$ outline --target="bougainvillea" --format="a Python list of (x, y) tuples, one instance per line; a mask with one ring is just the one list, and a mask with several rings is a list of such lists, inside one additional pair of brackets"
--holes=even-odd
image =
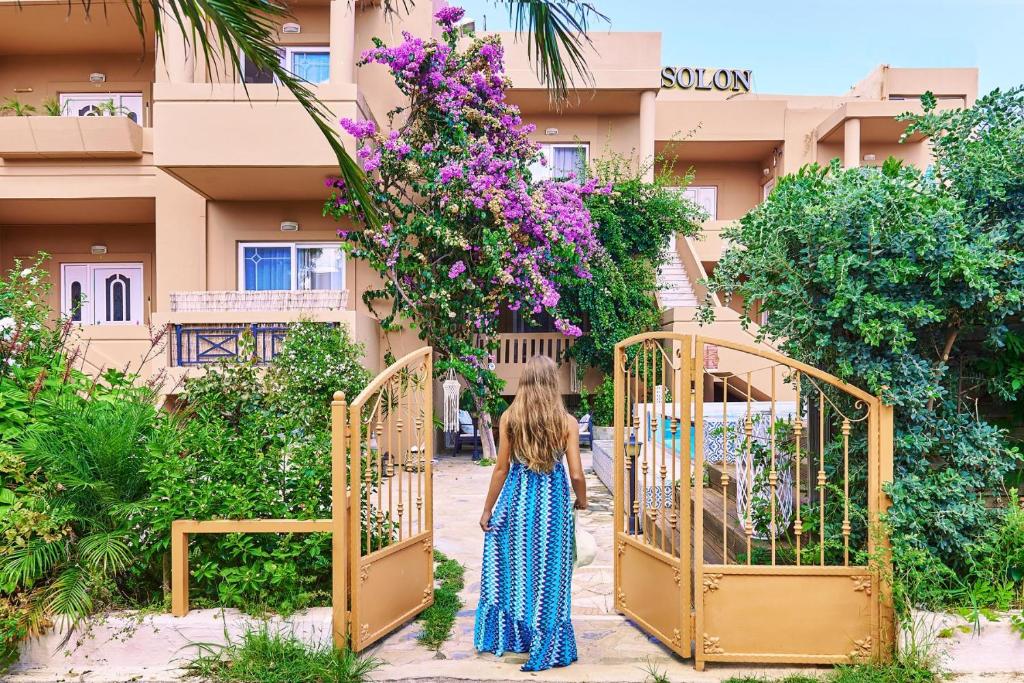
[(498, 317), (503, 309), (516, 310), (528, 318), (544, 311), (556, 314), (556, 329), (569, 337), (582, 334), (577, 321), (557, 317), (561, 290), (590, 275), (588, 263), (601, 252), (584, 198), (590, 194), (609, 190), (575, 178), (534, 182), (528, 168), (541, 157), (517, 108), (506, 101), (505, 90), (511, 85), (504, 72), (502, 44), (497, 36), (465, 39), (454, 26), (464, 12), (448, 6), (434, 15), (443, 30), (443, 40), (424, 40), (403, 32), (403, 42), (390, 48), (378, 40), (359, 62), (386, 65), (407, 103), (389, 114), (390, 130), (384, 132), (374, 121), (342, 119), (341, 126), (359, 142), (358, 156), (367, 172), (373, 172), (374, 195), (384, 216), (380, 230), (365, 226), (359, 207), (349, 202), (342, 180), (327, 181), (332, 191), (324, 212), (338, 219), (350, 219), (364, 228), (338, 231), (352, 255), (367, 262), (382, 278), (383, 286), (364, 293), (364, 301), (378, 314), (385, 331), (407, 324), (438, 351), (437, 372), (454, 369), (471, 388), (478, 411), (484, 416), (503, 385), (488, 364), (496, 343)]

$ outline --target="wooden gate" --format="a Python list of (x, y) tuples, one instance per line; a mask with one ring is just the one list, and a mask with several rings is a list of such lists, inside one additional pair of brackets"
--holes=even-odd
[(350, 405), (348, 422), (349, 501), (349, 562), (352, 650), (360, 651), (433, 604), (432, 459), (433, 449), (432, 352), (429, 346), (409, 354), (380, 374)]
[(769, 351), (724, 340), (661, 332), (632, 337), (617, 345), (615, 363), (615, 587), (617, 608), (682, 656), (694, 655), (698, 670), (707, 662), (841, 663), (887, 655), (893, 639), (890, 593), (883, 579), (888, 573), (887, 541), (878, 521), (886, 503), (881, 487), (892, 476), (892, 409), (868, 394), (822, 371)]

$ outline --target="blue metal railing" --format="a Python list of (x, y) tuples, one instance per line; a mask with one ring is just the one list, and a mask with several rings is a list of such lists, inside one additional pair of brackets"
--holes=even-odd
[(215, 325), (191, 324), (173, 324), (174, 332), (171, 365), (180, 367), (199, 366), (237, 357), (240, 349), (240, 337), (247, 332), (253, 337), (253, 354), (259, 364), (269, 363), (281, 350), (288, 328), (287, 324), (275, 323), (239, 323)]

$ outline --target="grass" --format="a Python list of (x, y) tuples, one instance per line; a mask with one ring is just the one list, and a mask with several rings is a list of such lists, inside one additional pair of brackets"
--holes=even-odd
[(839, 666), (832, 671), (819, 676), (796, 674), (777, 679), (769, 679), (757, 677), (735, 677), (726, 679), (723, 683), (791, 683), (934, 683), (940, 679), (933, 670), (919, 665), (904, 663), (893, 663), (891, 664), (864, 664)]
[(434, 603), (417, 618), (424, 626), (417, 640), (426, 647), (436, 650), (451, 637), (457, 613), (461, 610), (464, 604), (459, 595), (464, 586), (464, 566), (435, 549), (434, 554), (435, 565), (434, 576), (437, 585), (434, 594)]
[(330, 644), (311, 646), (292, 635), (272, 632), (265, 626), (244, 634), (240, 643), (230, 643), (224, 647), (200, 646), (205, 653), (190, 662), (186, 667), (187, 675), (212, 683), (362, 683), (370, 680), (369, 675), (382, 663), (374, 658), (361, 656), (346, 650), (338, 650)]

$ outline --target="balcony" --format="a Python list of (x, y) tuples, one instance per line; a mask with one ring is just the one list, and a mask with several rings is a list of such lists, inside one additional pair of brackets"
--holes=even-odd
[[(225, 200), (279, 199), (294, 200), (320, 199), (324, 197), (323, 178), (337, 172), (336, 156), (319, 129), (289, 92), (272, 84), (251, 84), (246, 87), (235, 83), (159, 83), (154, 86), (154, 119), (160, 122), (153, 148), (155, 163), (212, 199)], [(360, 118), (362, 109), (357, 102), (356, 85), (342, 83), (315, 86), (314, 90), (332, 113), (332, 123), (343, 117)]]
[(379, 366), (379, 333), (376, 321), (364, 314), (348, 309), (348, 290), (320, 290), (316, 291), (273, 291), (269, 292), (213, 291), (171, 292), (170, 312), (153, 314), (154, 325), (167, 326), (169, 340), (167, 362), (170, 367), (196, 370), (217, 362), (238, 356), (242, 335), (251, 334), (257, 362), (267, 364), (280, 352), (290, 324), (301, 321), (311, 321), (334, 325), (345, 325), (354, 339), (366, 347), (364, 362), (372, 371)]
[(100, 117), (23, 116), (0, 118), (0, 157), (6, 160), (83, 159), (140, 159), (143, 155), (143, 129), (137, 124), (125, 117)]
[(517, 390), (522, 373), (528, 360), (537, 355), (546, 356), (559, 364), (559, 381), (561, 393), (578, 393), (579, 389), (572, 386), (568, 362), (565, 362), (565, 354), (574, 343), (574, 339), (556, 332), (548, 333), (525, 333), (499, 333), (498, 338), (498, 347), (493, 355), (494, 369), (498, 376), (506, 382), (505, 393), (512, 394)]

